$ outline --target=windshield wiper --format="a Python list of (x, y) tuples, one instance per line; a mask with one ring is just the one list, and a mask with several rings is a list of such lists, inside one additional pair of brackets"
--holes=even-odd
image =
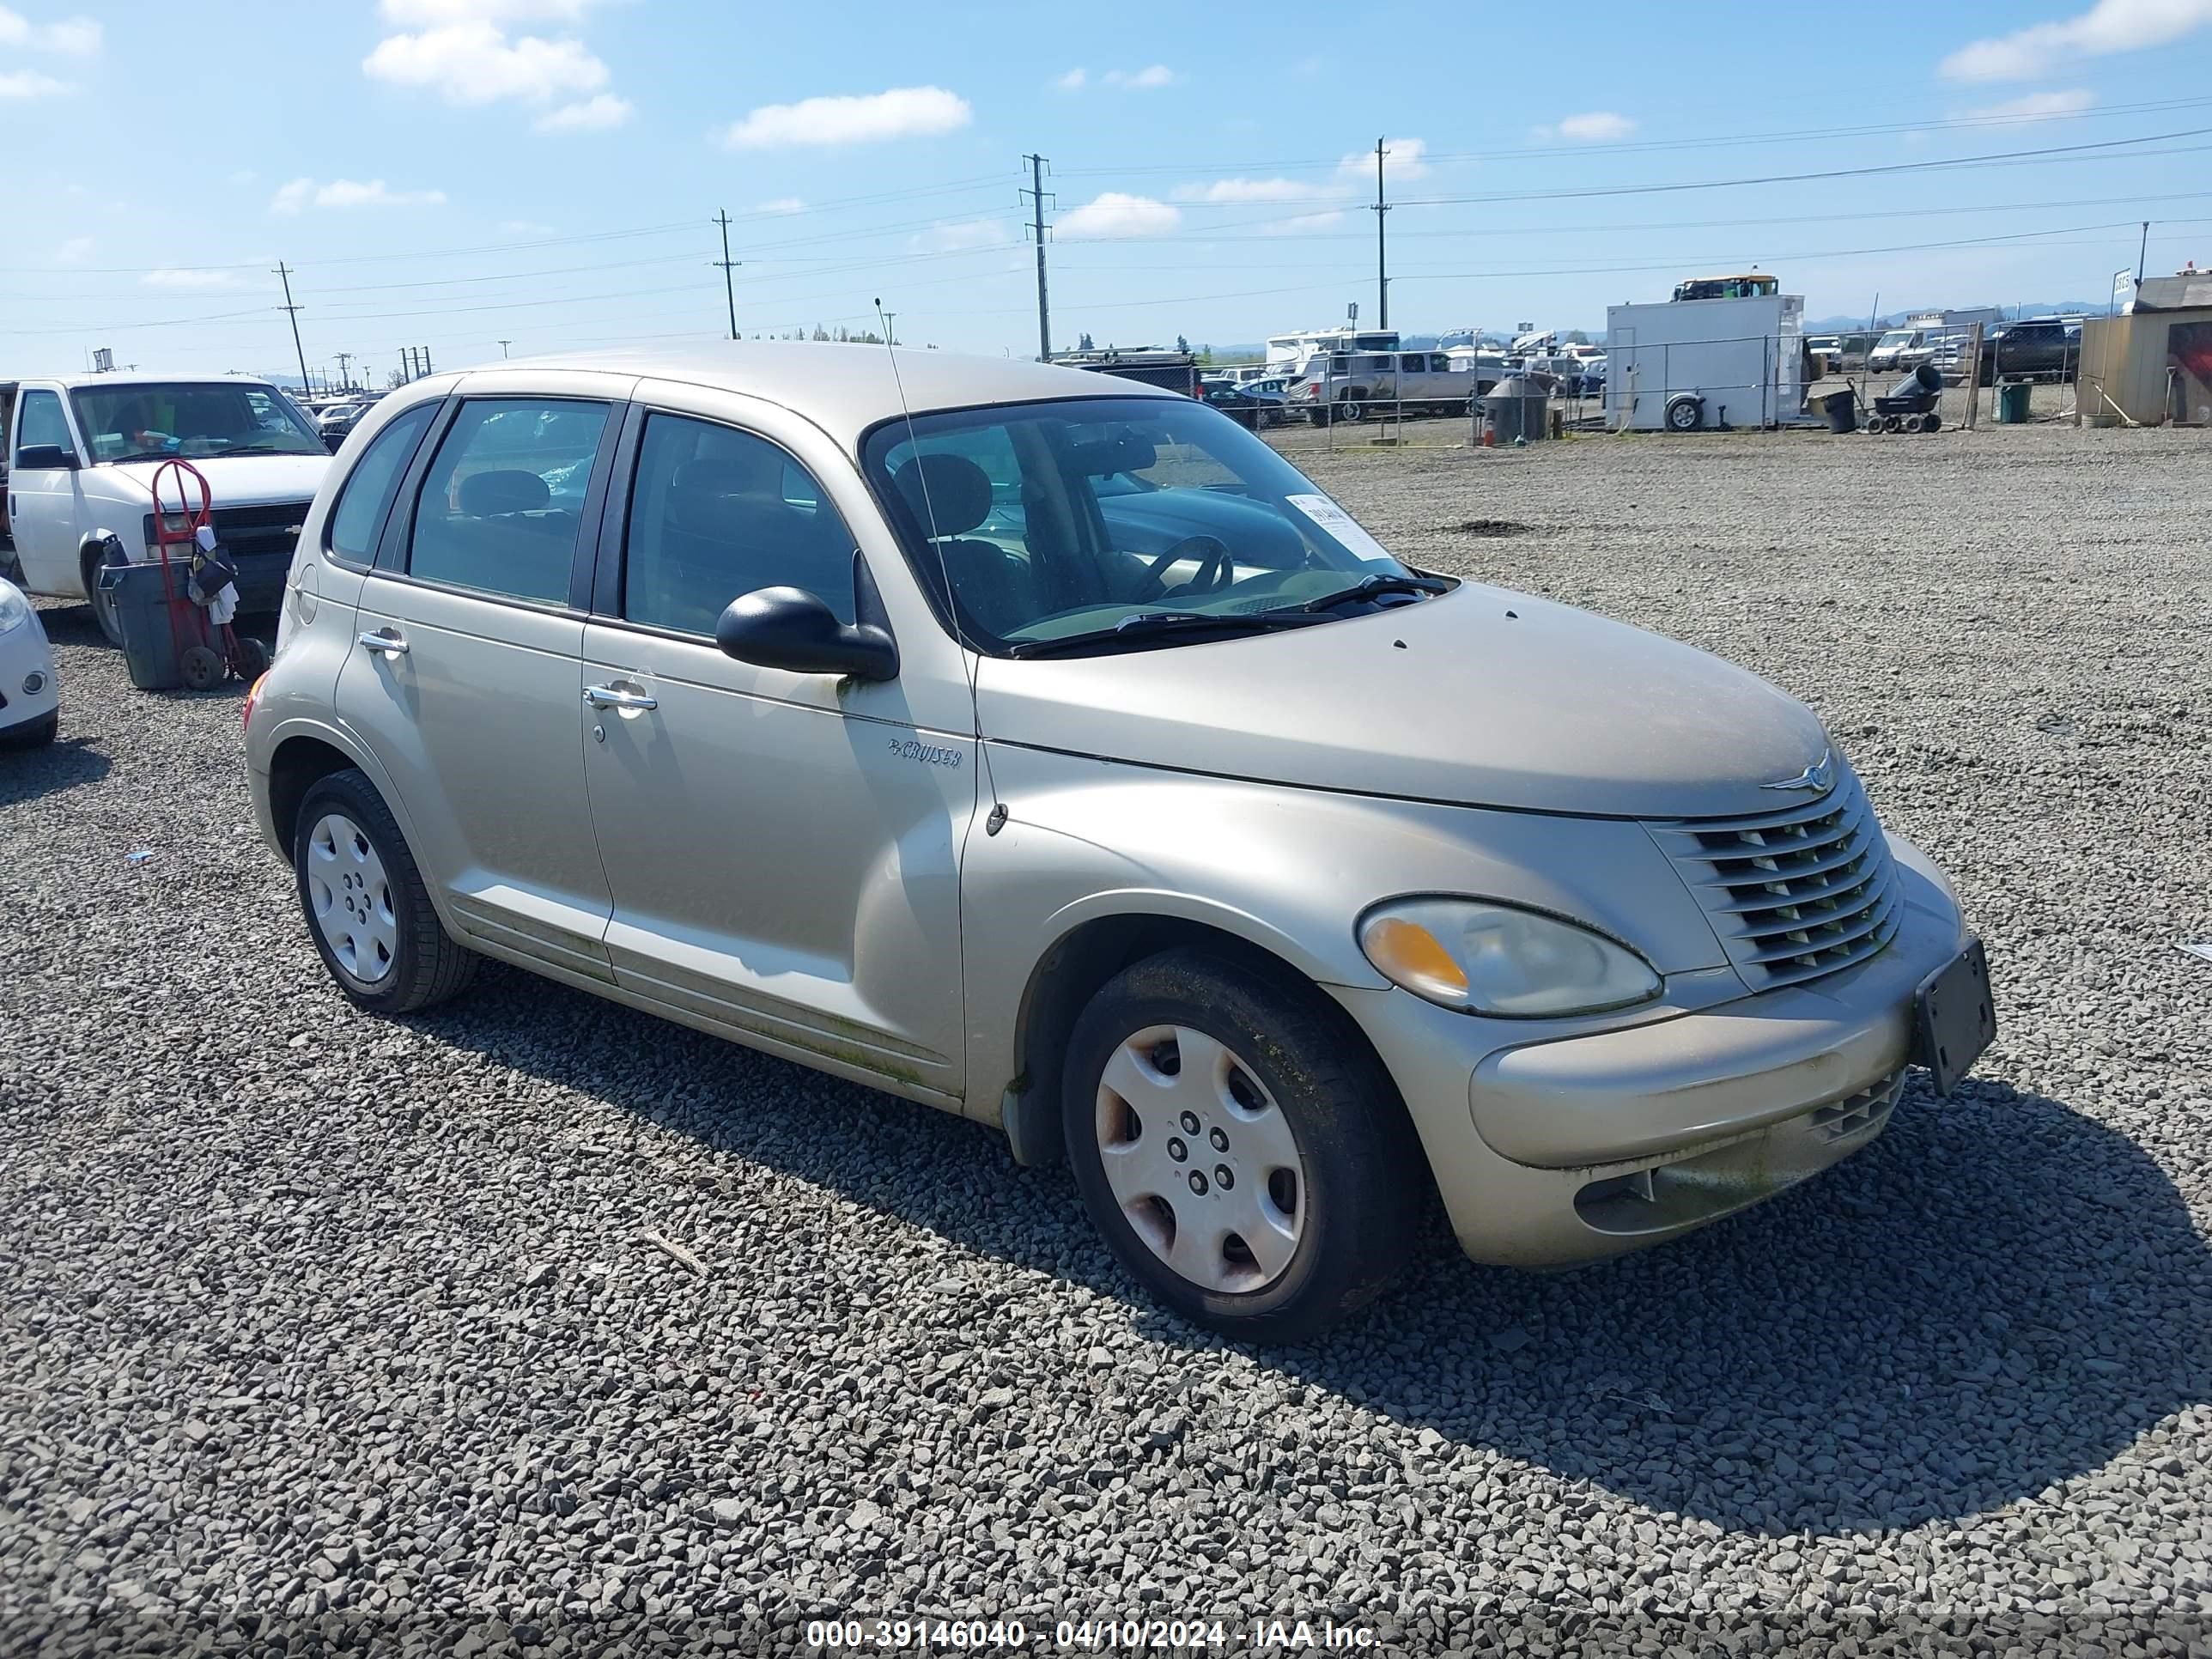
[(1378, 572), (1369, 574), (1350, 586), (1269, 614), (1279, 616), (1322, 611), (1346, 603), (1391, 594), (1436, 595), (1449, 591), (1450, 584), (1441, 578)]
[(247, 453), (276, 453), (313, 455), (322, 452), (319, 450), (304, 450), (284, 447), (272, 443), (258, 442), (229, 446), (209, 452), (200, 459), (214, 459)]
[(102, 465), (118, 465), (180, 459), (180, 452), (174, 450), (159, 450), (132, 453), (109, 458)]
[(1189, 611), (1146, 611), (1131, 614), (1112, 627), (1047, 639), (1019, 641), (1010, 647), (1010, 655), (1018, 658), (1048, 656), (1090, 647), (1153, 639), (1169, 634), (1197, 635), (1206, 634), (1273, 631), (1301, 623), (1288, 612), (1212, 614)]

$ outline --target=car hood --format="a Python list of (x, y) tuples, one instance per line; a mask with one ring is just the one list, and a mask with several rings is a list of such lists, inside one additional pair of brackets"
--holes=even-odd
[(1677, 641), (1574, 609), (1470, 581), (1438, 598), (1301, 629), (1085, 659), (982, 659), (975, 688), (981, 730), (989, 738), (1145, 765), (1383, 796), (1559, 813), (1660, 817), (1752, 813), (1793, 801), (1762, 787), (1803, 774), (1828, 748), (1821, 724), (1803, 704), (1746, 671)]
[[(328, 455), (260, 455), (190, 459), (208, 482), (216, 507), (313, 499), (331, 463)], [(137, 462), (104, 466), (99, 470), (126, 479), (150, 501), (153, 479), (162, 463)], [(163, 483), (164, 498), (173, 510), (177, 504), (174, 474)], [(198, 507), (197, 489), (188, 479), (184, 482), (191, 506)]]

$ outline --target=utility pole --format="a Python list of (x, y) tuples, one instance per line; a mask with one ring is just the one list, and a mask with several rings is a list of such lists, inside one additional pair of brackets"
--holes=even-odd
[(300, 307), (293, 302), (289, 286), (289, 267), (282, 261), (275, 271), (283, 282), (286, 304), (281, 308), (288, 313), (295, 341), (303, 392), (310, 384), (296, 320)]
[(342, 351), (335, 354), (339, 366), (342, 389), (351, 389), (352, 384), (349, 366), (354, 354)]
[(885, 323), (886, 345), (896, 345), (895, 319), (896, 313), (893, 312), (884, 312), (884, 316)]
[(498, 341), (502, 349), (502, 359), (506, 360), (508, 356), (508, 348), (511, 343), (511, 340), (507, 338), (502, 338)]
[(1388, 153), (1382, 137), (1378, 137), (1376, 149), (1376, 198), (1373, 210), (1377, 215), (1378, 328), (1388, 328), (1387, 261), (1385, 218), (1389, 208), (1384, 198), (1384, 159)]
[(1033, 154), (1025, 158), (1030, 165), (1033, 184), (1029, 191), (1019, 193), (1030, 195), (1033, 207), (1032, 232), (1036, 246), (1040, 362), (1050, 362), (1051, 355), (1044, 215), (1046, 196), (1042, 188), (1042, 168), (1046, 165), (1045, 157)]
[(726, 296), (728, 306), (730, 337), (734, 342), (738, 337), (734, 306), (733, 271), (736, 263), (730, 258), (728, 228), (731, 222), (726, 209), (720, 211), (717, 221), (721, 231), (723, 258), (718, 263), (725, 272)]
[(2145, 272), (2145, 263), (2147, 257), (2147, 246), (2149, 222), (2142, 222), (2138, 264), (2136, 274), (2137, 286), (2141, 286)]

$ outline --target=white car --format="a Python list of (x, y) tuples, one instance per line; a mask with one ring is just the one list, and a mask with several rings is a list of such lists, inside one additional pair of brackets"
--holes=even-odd
[(37, 613), (22, 591), (7, 580), (0, 579), (0, 745), (41, 745), (52, 742), (58, 730), (58, 689), (51, 647)]

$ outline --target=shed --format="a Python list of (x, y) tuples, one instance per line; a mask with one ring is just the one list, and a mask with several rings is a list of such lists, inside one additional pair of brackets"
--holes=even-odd
[(2200, 304), (2170, 310), (2138, 308), (2129, 314), (2084, 319), (2076, 382), (2076, 404), (2080, 416), (2099, 425), (2120, 423), (2212, 425), (2212, 293)]

